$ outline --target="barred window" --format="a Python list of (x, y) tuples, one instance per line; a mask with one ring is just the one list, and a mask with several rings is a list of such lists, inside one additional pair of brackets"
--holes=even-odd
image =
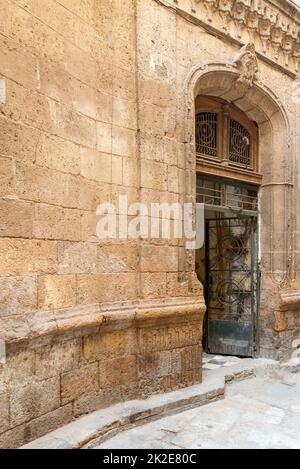
[(197, 202), (207, 204), (205, 206), (229, 208), (236, 210), (245, 210), (253, 212), (257, 212), (258, 208), (258, 190), (255, 186), (245, 183), (215, 176), (203, 175), (199, 173), (197, 175)]
[(217, 157), (217, 114), (209, 112), (201, 112), (196, 115), (196, 152), (200, 154), (213, 157)]
[(246, 129), (240, 124), (234, 120), (230, 118), (230, 122), (229, 143), (229, 160), (232, 162), (246, 167), (251, 166), (251, 161), (250, 146), (251, 140), (250, 135)]
[(197, 162), (202, 171), (206, 167), (208, 172), (212, 171), (212, 168), (218, 166), (218, 171), (231, 171), (237, 174), (241, 171), (254, 175), (253, 178), (257, 177), (259, 168), (258, 161), (258, 128), (257, 123), (249, 118), (243, 111), (233, 104), (226, 101), (221, 98), (214, 98), (200, 95), (196, 97), (195, 106), (196, 113), (195, 124), (195, 138)]

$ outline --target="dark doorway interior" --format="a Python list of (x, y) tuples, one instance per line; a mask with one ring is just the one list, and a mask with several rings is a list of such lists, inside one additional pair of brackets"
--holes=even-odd
[(205, 204), (205, 245), (196, 254), (196, 268), (198, 276), (204, 287), (207, 310), (204, 328), (204, 350), (209, 353), (250, 357), (255, 356), (257, 347), (257, 333), (256, 328), (259, 291), (259, 274), (257, 248), (258, 244), (257, 213), (257, 192), (255, 187), (247, 186), (228, 180), (197, 175), (197, 201)]

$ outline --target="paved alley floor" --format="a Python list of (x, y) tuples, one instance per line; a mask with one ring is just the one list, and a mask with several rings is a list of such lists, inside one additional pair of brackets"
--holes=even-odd
[(283, 379), (273, 380), (265, 378), (253, 378), (227, 386), (226, 399), (171, 416), (125, 431), (97, 446), (98, 449), (137, 449), (141, 448), (152, 449), (185, 449), (254, 448), (271, 449), (275, 448), (290, 449), (300, 449), (300, 373), (289, 375)]

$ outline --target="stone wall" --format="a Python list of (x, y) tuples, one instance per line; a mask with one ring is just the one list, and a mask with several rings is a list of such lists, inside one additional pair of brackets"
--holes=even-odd
[[(127, 300), (136, 298), (135, 272), (137, 260), (137, 246), (98, 246), (95, 230), (97, 205), (102, 201), (111, 201), (122, 189), (135, 197), (137, 190), (136, 163), (136, 138), (135, 39), (134, 2), (116, 2), (35, 0), (31, 1), (4, 1), (1, 5), (1, 72), (6, 84), (6, 102), (1, 108), (1, 230), (1, 286), (6, 292), (2, 309), (14, 315), (39, 309), (46, 310), (68, 308), (75, 305), (103, 301), (113, 296), (115, 300)], [(21, 292), (15, 297), (16, 288)]]
[(8, 345), (6, 366), (0, 368), (0, 422), (1, 426), (0, 447), (11, 448), (20, 446), (57, 428), (86, 413), (126, 400), (146, 397), (153, 393), (170, 391), (175, 388), (191, 385), (201, 380), (201, 348), (202, 324), (199, 320), (199, 310), (202, 306), (194, 302), (190, 306), (190, 314), (187, 315), (187, 302), (178, 301), (176, 306), (172, 300), (172, 304), (165, 303), (164, 308), (160, 305), (150, 305), (146, 308), (127, 308), (125, 319), (124, 308), (113, 314), (106, 311), (104, 323), (98, 317), (97, 326), (92, 326), (44, 337), (40, 336), (25, 343)]
[[(179, 191), (176, 141), (172, 139), (174, 119), (170, 121), (170, 134), (166, 139), (159, 120), (155, 123), (156, 135), (149, 128), (152, 124), (151, 86), (137, 89), (136, 36), (136, 2), (113, 0), (0, 0), (0, 78), (7, 89), (0, 108), (0, 336), (6, 342), (6, 363), (0, 364), (0, 447), (16, 447), (64, 424), (84, 413), (120, 401), (193, 384), (201, 380), (201, 341), (204, 306), (201, 291), (192, 273), (178, 274), (179, 241), (142, 243), (138, 240), (100, 242), (96, 235), (96, 209), (100, 202), (118, 203), (118, 195), (128, 195), (128, 203), (162, 198), (177, 199)], [(175, 100), (165, 87), (161, 98)]]
[[(277, 30), (264, 9), (254, 10), (258, 15), (257, 26), (249, 27), (249, 8), (258, 2), (134, 0), (0, 0), (0, 80), (7, 90), (0, 103), (0, 330), (7, 349), (7, 362), (0, 365), (0, 446), (19, 446), (85, 413), (122, 400), (135, 398), (200, 382), (202, 323), (205, 308), (201, 285), (196, 281), (194, 252), (186, 250), (185, 239), (99, 240), (96, 235), (97, 207), (101, 202), (117, 203), (119, 195), (128, 195), (128, 202), (195, 202), (196, 163), (193, 142), (193, 105), (199, 83), (192, 78), (214, 64), (222, 64), (227, 73), (206, 79), (206, 94), (220, 92), (227, 82), (229, 73), (236, 74), (234, 59), (245, 41), (254, 41), (258, 57), (259, 75), (246, 98), (239, 101), (239, 107), (260, 124), (261, 150), (261, 167), (265, 180), (264, 228), (262, 232), (261, 247), (265, 293), (271, 292), (272, 302), (265, 296), (260, 318), (263, 334), (262, 354), (287, 358), (294, 337), (300, 332), (297, 275), (299, 271), (295, 234), (300, 219), (295, 214), (300, 191), (295, 156), (299, 145), (296, 115), (300, 107), (295, 95), (298, 42), (295, 33), (299, 15), (289, 6), (283, 10), (290, 23), (283, 37), (264, 52), (266, 34)], [(244, 4), (247, 21), (225, 6)], [(273, 138), (270, 128), (281, 129), (283, 120), (287, 126)], [(277, 12), (279, 2), (264, 0), (264, 8), (271, 3)], [(272, 160), (264, 160), (264, 154), (274, 148)], [(279, 310), (287, 320), (278, 324)], [(266, 98), (255, 89), (266, 90)], [(275, 182), (276, 190), (266, 188)], [(280, 54), (276, 60), (276, 43)]]

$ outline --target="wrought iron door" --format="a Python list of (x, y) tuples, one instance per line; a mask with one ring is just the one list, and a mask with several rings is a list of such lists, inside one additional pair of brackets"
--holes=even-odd
[(259, 287), (258, 282), (257, 241), (257, 224), (256, 217), (246, 217), (244, 218), (219, 218), (207, 220), (206, 225), (206, 278), (207, 328), (207, 348), (210, 353), (253, 357), (256, 331), (255, 329)]

